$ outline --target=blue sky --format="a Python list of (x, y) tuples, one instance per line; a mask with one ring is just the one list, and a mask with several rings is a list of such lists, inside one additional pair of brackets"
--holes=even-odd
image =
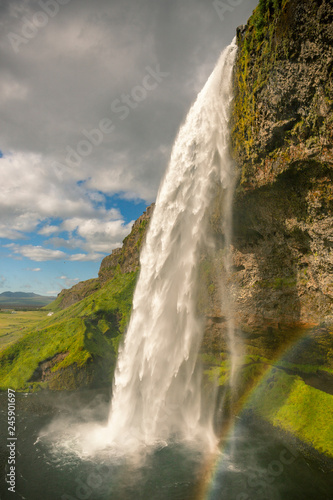
[(120, 245), (131, 229), (133, 223), (155, 199), (160, 183), (168, 164), (173, 142), (191, 104), (209, 76), (223, 48), (232, 41), (238, 25), (245, 23), (256, 5), (258, 0), (228, 0), (222, 2), (199, 0), (175, 0), (171, 2), (157, 2), (153, 0), (95, 0), (91, 2), (72, 0), (55, 11), (41, 10), (43, 2), (32, 0), (3, 0), (0, 5), (0, 173), (0, 291), (32, 291), (36, 293), (54, 295), (80, 281), (96, 277), (102, 259)]

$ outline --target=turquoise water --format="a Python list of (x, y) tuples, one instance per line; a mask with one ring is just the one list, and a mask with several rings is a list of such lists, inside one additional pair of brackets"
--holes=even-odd
[(0, 442), (0, 499), (54, 500), (194, 500), (201, 498), (212, 500), (332, 500), (333, 478), (317, 464), (310, 462), (270, 431), (243, 419), (238, 419), (233, 432), (215, 464), (215, 471), (212, 475), (209, 491), (198, 497), (206, 464), (203, 457), (197, 451), (175, 444), (158, 449), (134, 463), (123, 457), (117, 457), (107, 453), (97, 458), (81, 457), (70, 448), (63, 448), (57, 438), (57, 431), (49, 432), (44, 431), (52, 421), (60, 422), (59, 432), (69, 427), (92, 420), (102, 422), (107, 418), (109, 399), (107, 392), (87, 392), (75, 394), (54, 394), (46, 393), (25, 395), (17, 394), (16, 493), (8, 492), (5, 480), (8, 452), (6, 448), (7, 429), (6, 420), (7, 393), (0, 394), (1, 411)]

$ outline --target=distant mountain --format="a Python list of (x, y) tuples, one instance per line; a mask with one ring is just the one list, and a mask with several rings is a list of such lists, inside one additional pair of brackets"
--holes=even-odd
[(16, 292), (7, 291), (0, 294), (0, 297), (12, 297), (19, 298), (36, 297), (43, 297), (39, 295), (34, 293)]
[(17, 292), (13, 292), (7, 291), (0, 294), (0, 307), (31, 306), (38, 307), (42, 307), (47, 305), (53, 301), (56, 297), (48, 296), (44, 296), (33, 293)]

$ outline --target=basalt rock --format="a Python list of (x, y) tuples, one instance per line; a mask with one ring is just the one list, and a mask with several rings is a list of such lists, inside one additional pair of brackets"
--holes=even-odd
[(203, 285), (198, 298), (198, 311), (207, 317), (203, 347), (206, 357), (220, 367), (221, 400), (225, 401), (231, 398), (225, 364), (231, 350), (229, 317), (233, 317), (233, 349), (244, 356), (234, 402), (235, 408), (240, 409), (249, 391), (257, 390), (248, 406), (254, 414), (332, 458), (331, 432), (333, 349), (333, 157), (332, 149), (333, 135), (333, 3), (327, 0), (261, 0), (246, 26), (237, 29), (238, 54), (234, 72), (234, 98), (232, 111), (231, 149), (238, 175), (233, 208), (233, 236), (231, 248), (232, 269), (226, 272), (226, 254), (222, 207), (223, 191), (219, 192), (212, 204), (210, 228), (217, 244), (202, 256), (199, 274)]
[[(201, 297), (201, 310), (211, 317), (223, 317), (223, 281), (234, 298), (236, 325), (264, 355), (272, 354), (304, 330), (320, 323), (333, 324), (333, 157), (332, 152), (333, 126), (333, 86), (332, 81), (333, 59), (333, 5), (326, 0), (289, 0), (281, 2), (261, 2), (246, 26), (239, 28), (237, 33), (238, 53), (234, 75), (234, 99), (232, 115), (232, 152), (239, 175), (234, 202), (234, 231), (232, 247), (233, 268), (231, 277), (226, 275), (223, 264), (223, 228), (218, 210), (214, 207), (211, 227), (221, 245), (216, 252), (204, 258), (202, 275), (208, 292)], [(208, 322), (206, 336), (215, 339), (215, 345), (225, 329), (225, 322)]]

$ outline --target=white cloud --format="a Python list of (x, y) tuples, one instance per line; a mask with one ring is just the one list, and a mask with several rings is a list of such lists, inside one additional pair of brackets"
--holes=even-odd
[(16, 81), (11, 77), (7, 74), (2, 76), (2, 80), (0, 80), (0, 105), (11, 100), (25, 100), (28, 96), (28, 87), (22, 83)]
[(91, 219), (74, 218), (66, 220), (62, 225), (62, 229), (76, 234), (78, 238), (69, 239), (69, 244), (72, 248), (79, 247), (89, 252), (100, 252), (109, 253), (115, 248), (121, 245), (122, 240), (128, 235), (132, 227), (134, 220), (125, 225), (123, 220), (108, 220), (108, 216), (100, 219), (95, 218)]
[(90, 254), (75, 254), (70, 256), (69, 260), (72, 261), (88, 262), (89, 261), (101, 261), (104, 256), (104, 254), (98, 253), (92, 253)]
[(13, 253), (12, 256), (19, 258), (24, 257), (36, 262), (55, 261), (61, 260), (66, 261), (80, 261), (84, 262), (93, 261), (97, 261), (101, 260), (105, 255), (101, 253), (93, 252), (85, 254), (81, 253), (71, 255), (59, 250), (54, 250), (43, 247), (39, 245), (35, 246), (33, 245), (27, 245), (9, 244), (2, 247), (11, 249)]
[[(30, 154), (18, 152), (0, 159), (0, 185), (4, 187), (0, 191), (0, 201), (1, 225), (17, 232), (33, 232), (41, 221), (51, 217), (72, 217), (76, 215), (91, 216), (97, 212), (83, 188), (78, 186), (74, 178), (69, 177), (66, 183), (61, 183), (57, 177), (55, 171), (50, 164), (50, 160), (39, 154)], [(55, 230), (51, 227), (50, 231)]]
[(67, 256), (63, 251), (47, 249), (40, 246), (27, 245), (23, 246), (15, 245), (13, 248), (14, 253), (21, 256), (25, 257), (33, 261), (39, 262), (46, 261), (62, 260), (66, 260)]
[[(119, 211), (114, 208), (106, 210), (103, 204), (105, 197), (98, 191), (88, 189), (85, 183), (77, 184), (77, 180), (68, 174), (67, 183), (60, 182), (55, 172), (50, 166), (47, 159), (43, 159), (41, 155), (17, 153), (1, 159), (0, 164), (0, 185), (4, 186), (0, 193), (0, 237), (15, 240), (25, 238), (27, 233), (36, 231), (39, 235), (48, 237), (61, 232), (69, 233), (66, 238), (52, 238), (49, 243), (53, 246), (72, 249), (79, 248), (88, 253), (84, 257), (80, 254), (74, 258), (77, 260), (95, 260), (97, 253), (107, 253), (119, 245), (131, 230), (132, 223), (126, 225)], [(49, 250), (27, 245), (21, 247), (20, 254), (37, 261), (66, 258), (66, 254), (60, 251)], [(64, 220), (58, 226), (49, 222), (52, 217)]]
[(40, 272), (41, 270), (41, 268), (27, 268), (27, 271), (36, 272)]
[(12, 229), (6, 225), (4, 224), (0, 224), (0, 238), (8, 239), (11, 240), (15, 240), (23, 238), (24, 236), (20, 233), (19, 232)]
[(59, 227), (58, 226), (50, 225), (45, 225), (43, 228), (38, 231), (38, 234), (45, 236), (49, 236), (59, 231)]

